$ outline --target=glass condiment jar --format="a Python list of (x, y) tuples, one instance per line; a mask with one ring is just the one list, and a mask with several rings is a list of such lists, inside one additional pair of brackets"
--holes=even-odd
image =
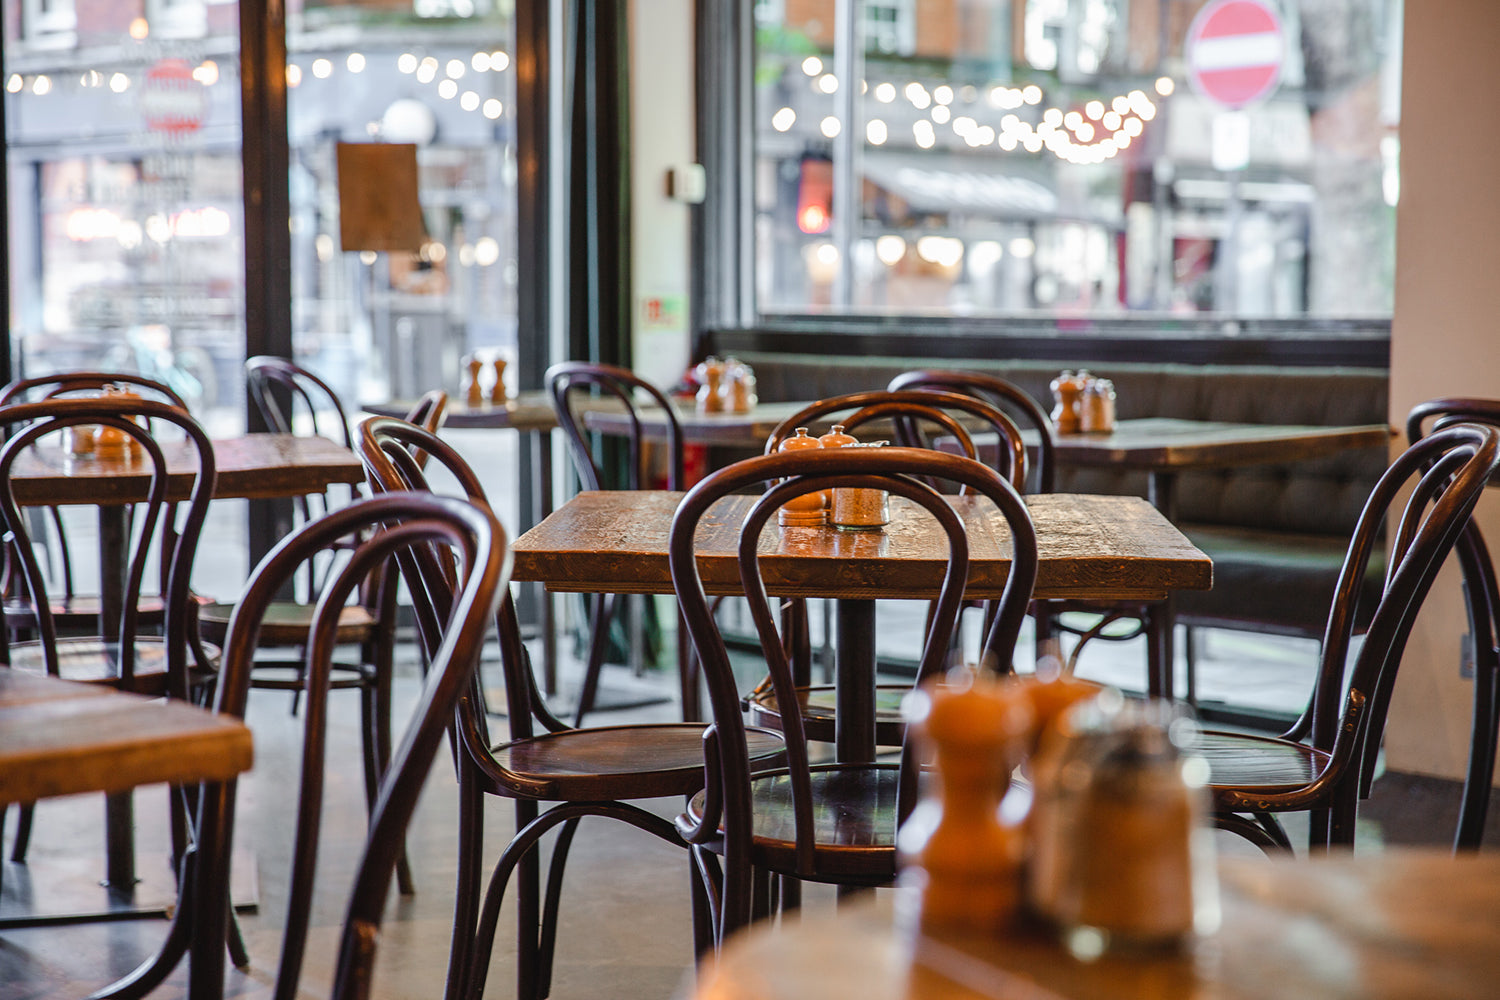
[(1115, 404), (1116, 394), (1111, 379), (1095, 378), (1089, 382), (1080, 399), (1080, 430), (1085, 433), (1108, 433), (1114, 431), (1115, 421)]
[[(783, 526), (820, 526), (826, 523), (827, 491), (814, 491), (786, 502), (778, 511), (778, 523)], [(793, 437), (784, 438), (778, 446), (778, 452), (788, 452), (809, 449), (823, 450), (819, 439), (808, 436), (808, 427), (797, 427)]]
[[(96, 456), (103, 459), (117, 459), (134, 457), (140, 454), (142, 449), (138, 440), (122, 428), (107, 424), (101, 424), (95, 430), (93, 436), (93, 451)], [(141, 398), (138, 393), (120, 385), (106, 385), (103, 390), (103, 395), (107, 398), (126, 400), (137, 400)]]
[(1094, 699), (1065, 711), (1033, 762), (1035, 796), (1029, 828), (1032, 846), (1027, 891), (1030, 906), (1056, 926), (1066, 946), (1080, 958), (1092, 958), (1109, 949), (1172, 949), (1217, 928), (1219, 915), (1211, 829), (1205, 824), (1207, 764), (1188, 749), (1197, 727), (1174, 707), (1163, 702), (1127, 702), (1115, 697)]
[[(858, 444), (857, 438), (851, 434), (847, 433), (843, 424), (834, 424), (829, 431), (818, 438), (820, 445), (824, 448), (838, 448)], [(824, 490), (823, 494), (825, 501), (825, 506), (831, 514), (833, 503), (833, 490)]]
[[(889, 492), (882, 489), (863, 487), (837, 487), (832, 490), (832, 501), (828, 521), (837, 528), (848, 531), (865, 531), (878, 530), (890, 522)], [(878, 441), (843, 445), (852, 448), (876, 448), (885, 446), (888, 442)]]

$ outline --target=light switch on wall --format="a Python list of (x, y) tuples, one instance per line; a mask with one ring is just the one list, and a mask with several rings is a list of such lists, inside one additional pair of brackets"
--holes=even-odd
[(671, 168), (666, 171), (666, 192), (668, 197), (686, 203), (698, 204), (704, 201), (706, 193), (706, 174), (702, 165), (694, 163)]

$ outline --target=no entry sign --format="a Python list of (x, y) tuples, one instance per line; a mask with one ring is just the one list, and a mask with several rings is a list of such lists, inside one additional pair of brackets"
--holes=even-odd
[(154, 64), (147, 72), (138, 99), (141, 114), (148, 128), (175, 136), (185, 135), (201, 128), (209, 111), (209, 95), (207, 89), (193, 76), (192, 69), (186, 61), (178, 58), (165, 58)]
[(1284, 57), (1284, 39), (1281, 19), (1264, 0), (1212, 0), (1201, 9), (1190, 27), (1186, 44), (1186, 56), (1190, 80), (1202, 95), (1231, 110), (1242, 108), (1270, 94), (1276, 88)]

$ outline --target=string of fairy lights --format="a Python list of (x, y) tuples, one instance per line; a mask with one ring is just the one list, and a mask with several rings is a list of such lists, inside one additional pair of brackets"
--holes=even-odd
[[(928, 150), (939, 142), (939, 128), (947, 127), (970, 148), (996, 147), (1007, 152), (1019, 150), (1036, 154), (1045, 150), (1070, 163), (1101, 163), (1130, 148), (1157, 114), (1157, 101), (1175, 92), (1174, 80), (1165, 76), (1155, 79), (1151, 94), (1139, 88), (1106, 99), (1091, 99), (1078, 108), (1043, 106), (1044, 94), (1039, 85), (1010, 86), (998, 83), (983, 89), (974, 85), (953, 86), (945, 83), (930, 87), (914, 79), (899, 87), (895, 81), (861, 82), (861, 91), (879, 105), (894, 105), (903, 100), (923, 115), (911, 124), (913, 143)], [(841, 84), (818, 55), (805, 57), (800, 68), (814, 94), (833, 95)], [(879, 147), (890, 140), (892, 127), (876, 108), (865, 124), (865, 141)], [(796, 125), (797, 112), (788, 104), (771, 114), (771, 127), (785, 133)], [(826, 138), (837, 138), (845, 125), (837, 115), (826, 115), (817, 122), (818, 131)], [(979, 120), (999, 117), (992, 123)]]

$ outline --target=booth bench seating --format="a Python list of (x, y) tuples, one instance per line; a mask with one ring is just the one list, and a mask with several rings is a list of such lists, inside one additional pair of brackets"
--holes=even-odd
[[(1389, 459), (1383, 446), (1293, 464), (1188, 470), (1179, 475), (1177, 493), (1179, 527), (1214, 562), (1214, 588), (1206, 592), (1182, 592), (1175, 600), (1179, 623), (1322, 638), (1340, 566), (1358, 514)], [(1116, 385), (1118, 418), (1167, 417), (1210, 421), (1327, 426), (1387, 423), (1388, 376), (1384, 368), (1306, 368), (1118, 363), (1084, 366)], [(854, 358), (747, 352), (736, 355), (754, 368), (762, 400), (809, 400), (861, 389), (881, 388), (900, 372), (926, 367), (983, 371), (1015, 382), (1050, 409), (1050, 382), (1062, 368), (1079, 368), (1078, 362), (1009, 361), (899, 357)], [(1060, 468), (1057, 491), (1147, 495), (1144, 472)], [(1379, 555), (1371, 565), (1361, 606), (1373, 609), (1385, 567)]]

